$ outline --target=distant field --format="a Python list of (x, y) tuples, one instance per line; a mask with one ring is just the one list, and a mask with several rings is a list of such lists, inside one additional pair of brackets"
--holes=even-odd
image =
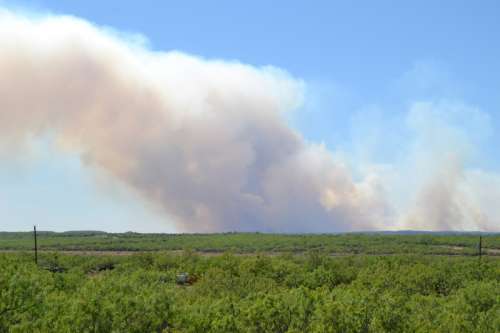
[[(307, 234), (228, 233), (218, 234), (148, 234), (128, 233), (78, 232), (57, 233), (51, 232), (38, 232), (38, 246), (40, 250), (57, 251), (166, 251), (189, 250), (201, 252), (223, 252), (230, 251), (236, 253), (270, 252), (274, 253), (319, 251), (334, 254), (430, 254), (453, 255), (475, 255), (478, 251), (479, 235), (468, 233), (406, 233), (402, 234), (388, 233)], [(33, 249), (33, 234), (29, 232), (0, 232), (0, 250), (13, 250), (18, 251), (29, 250)], [(482, 234), (482, 242), (484, 253), (491, 255), (500, 255), (500, 234)]]

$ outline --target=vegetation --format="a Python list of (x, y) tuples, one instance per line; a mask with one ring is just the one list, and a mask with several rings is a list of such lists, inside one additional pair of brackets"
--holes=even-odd
[[(326, 234), (273, 234), (251, 233), (199, 234), (141, 234), (133, 233), (111, 234), (100, 232), (70, 232), (66, 233), (40, 232), (39, 237), (39, 249), (44, 250), (73, 250), (88, 251), (96, 250), (107, 251), (155, 251), (160, 250), (171, 251), (188, 249), (203, 252), (218, 252), (231, 251), (238, 253), (272, 252), (276, 253), (287, 252), (303, 252), (315, 250), (327, 253), (348, 254), (417, 254), (477, 254), (478, 234), (461, 233), (457, 234), (423, 233), (394, 234), (374, 233)], [(12, 233), (0, 232), (0, 250), (31, 250), (33, 246), (33, 233)], [(500, 234), (483, 234), (483, 246), (488, 254), (500, 254)]]
[[(229, 253), (219, 256), (205, 256), (186, 251), (181, 254), (157, 253), (140, 253), (128, 256), (91, 256), (44, 253), (40, 255), (39, 264), (35, 265), (32, 255), (25, 253), (0, 253), (0, 332), (500, 332), (500, 258), (494, 257), (397, 255), (393, 256), (330, 256), (314, 251), (301, 255), (236, 255)], [(194, 278), (192, 284), (177, 284), (177, 275), (185, 272)]]
[[(38, 243), (41, 249), (36, 265), (32, 254), (33, 240), (31, 233), (0, 233), (0, 332), (287, 332), (500, 332), (500, 237), (494, 234), (482, 236), (485, 255), (477, 257), (478, 236), (470, 234), (403, 234), (280, 235), (251, 233), (238, 233), (203, 235), (110, 234), (94, 232), (50, 233), (39, 233)], [(130, 250), (125, 256), (106, 251)]]

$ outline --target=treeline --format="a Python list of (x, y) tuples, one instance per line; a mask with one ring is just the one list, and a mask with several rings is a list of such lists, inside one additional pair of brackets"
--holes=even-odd
[[(148, 234), (128, 233), (116, 234), (88, 231), (78, 232), (61, 233), (43, 232), (39, 233), (39, 249), (44, 250), (102, 250), (125, 251), (190, 250), (206, 252), (215, 252), (232, 251), (240, 253), (271, 252), (304, 252), (314, 250), (333, 253), (354, 253), (377, 254), (407, 253), (434, 254), (467, 254), (472, 255), (478, 252), (479, 235), (466, 233), (450, 234), (435, 233), (399, 234), (368, 233), (326, 234), (274, 234), (252, 233), (198, 234)], [(24, 233), (0, 233), (0, 250), (30, 250), (33, 246), (33, 237), (30, 232)], [(500, 234), (482, 234), (483, 244), (486, 254), (500, 254)]]
[[(154, 253), (108, 257), (41, 254), (38, 266), (34, 264), (32, 256), (27, 254), (0, 254), (0, 332), (361, 332), (500, 332), (500, 259), (493, 257), (398, 256), (360, 256), (332, 257), (313, 250), (302, 256), (236, 255), (228, 253), (221, 256), (201, 256), (187, 250), (181, 255)], [(177, 275), (186, 272), (192, 284), (179, 285)]]

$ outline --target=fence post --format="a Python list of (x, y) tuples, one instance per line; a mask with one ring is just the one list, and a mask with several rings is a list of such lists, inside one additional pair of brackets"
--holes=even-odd
[(35, 260), (35, 264), (38, 264), (37, 247), (37, 239), (36, 226), (34, 226), (34, 246)]
[(482, 236), (480, 235), (479, 239), (479, 243), (478, 248), (479, 257), (481, 260), (482, 252)]

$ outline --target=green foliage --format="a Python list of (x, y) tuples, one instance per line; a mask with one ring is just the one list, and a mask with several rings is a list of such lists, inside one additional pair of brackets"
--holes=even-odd
[[(316, 251), (303, 255), (237, 255), (229, 253), (219, 256), (202, 256), (189, 251), (181, 254), (161, 253), (150, 253), (127, 256), (94, 256), (41, 254), (39, 266), (34, 265), (31, 255), (11, 253), (0, 254), (0, 332), (290, 332), (500, 332), (500, 260), (495, 257), (477, 257), (415, 256), (351, 256), (335, 257)], [(187, 272), (199, 278), (193, 285), (178, 286), (174, 278), (180, 272)], [(63, 270), (49, 269), (55, 265)]]
[[(274, 234), (252, 233), (196, 234), (149, 234), (127, 233), (115, 234), (87, 231), (89, 232), (67, 232), (63, 233), (45, 232), (39, 232), (38, 242), (40, 250), (75, 251), (182, 251), (188, 249), (193, 252), (217, 253), (229, 251), (240, 253), (309, 253), (314, 257), (314, 252), (344, 254), (448, 254), (473, 255), (477, 253), (478, 235), (470, 233), (416, 233), (400, 234), (368, 233), (332, 234)], [(31, 250), (33, 246), (33, 238), (31, 233), (18, 233), (0, 232), (0, 250)], [(491, 255), (500, 253), (500, 234), (483, 234), (483, 241), (484, 252)]]

